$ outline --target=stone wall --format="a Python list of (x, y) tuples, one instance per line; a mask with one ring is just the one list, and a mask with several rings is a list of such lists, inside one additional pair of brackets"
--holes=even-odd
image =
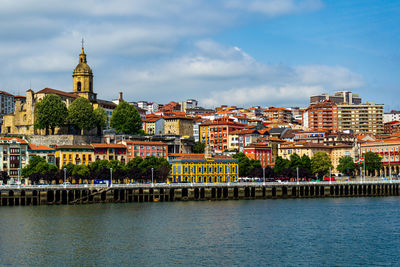
[(95, 136), (91, 136), (69, 135), (32, 135), (27, 138), (30, 143), (38, 145), (54, 146), (55, 145), (78, 145), (94, 143), (100, 143), (101, 141), (100, 137)]

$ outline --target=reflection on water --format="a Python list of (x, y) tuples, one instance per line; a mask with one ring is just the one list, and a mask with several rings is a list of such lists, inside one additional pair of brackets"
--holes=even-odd
[(78, 266), (109, 265), (194, 265), (204, 266), (217, 265), (223, 266), (242, 265), (254, 266), (259, 265), (384, 265), (397, 264), (400, 247), (400, 198), (355, 198), (239, 201), (193, 202), (122, 204), (108, 204), (67, 206), (1, 207), (0, 265), (37, 266), (73, 265)]

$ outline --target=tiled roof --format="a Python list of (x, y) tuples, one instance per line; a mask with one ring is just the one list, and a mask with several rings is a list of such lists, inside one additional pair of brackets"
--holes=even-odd
[(93, 147), (90, 145), (59, 145), (61, 146), (56, 146), (56, 149), (86, 149), (93, 150)]
[(126, 146), (122, 144), (116, 144), (110, 143), (112, 144), (104, 143), (92, 143), (91, 145), (95, 148), (126, 148)]
[(13, 95), (9, 93), (4, 91), (0, 91), (0, 94), (9, 95), (9, 96), (13, 96)]
[(32, 150), (44, 150), (53, 151), (56, 149), (52, 148), (48, 147), (49, 146), (41, 145), (29, 144), (29, 149)]
[(18, 142), (22, 144), (28, 144), (26, 140), (20, 138), (12, 137), (0, 137), (0, 140), (9, 141), (14, 141)]
[(158, 144), (158, 146), (162, 145), (163, 146), (167, 145), (167, 144), (163, 142), (153, 141), (127, 141), (129, 140), (125, 141), (127, 145), (153, 145), (157, 146)]
[(72, 93), (68, 93), (63, 91), (58, 90), (49, 88), (45, 88), (35, 93), (38, 94), (42, 93), (45, 94), (54, 94), (63, 96), (73, 98), (78, 98), (78, 96)]

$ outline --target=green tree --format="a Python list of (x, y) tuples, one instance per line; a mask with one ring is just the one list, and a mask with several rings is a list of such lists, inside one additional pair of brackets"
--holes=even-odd
[(33, 155), (29, 160), (29, 162), (27, 166), (22, 169), (22, 173), (21, 173), (23, 177), (29, 177), (33, 174), (35, 173), (35, 169), (38, 164), (42, 162), (46, 163), (45, 159), (39, 156), (35, 155)]
[(35, 155), (30, 158), (29, 163), (26, 167), (22, 169), (22, 176), (27, 177), (34, 183), (38, 182), (41, 178), (48, 181), (54, 179), (54, 177), (56, 177), (58, 172), (58, 168), (54, 165), (52, 165), (48, 163), (41, 157)]
[(61, 127), (65, 125), (65, 120), (67, 117), (68, 112), (65, 104), (58, 95), (50, 94), (45, 96), (42, 100), (35, 105), (35, 118), (34, 129), (45, 129), (48, 135), (50, 129), (53, 135), (56, 127)]
[(92, 105), (89, 100), (85, 98), (79, 97), (72, 102), (68, 109), (68, 115), (67, 119), (70, 125), (72, 125), (78, 128), (81, 132), (82, 134), (82, 130), (89, 130), (94, 128), (96, 121)]
[(381, 157), (377, 154), (373, 152), (368, 152), (364, 154), (365, 165), (365, 169), (370, 173), (373, 173), (382, 169), (383, 165), (382, 164)]
[(290, 167), (292, 170), (296, 170), (298, 167), (302, 167), (302, 162), (300, 156), (297, 154), (295, 153), (290, 155)]
[(242, 177), (248, 176), (255, 168), (261, 168), (261, 166), (260, 161), (252, 159), (251, 161), (244, 153), (240, 152), (235, 154), (232, 157), (238, 159), (239, 171), (239, 176)]
[(282, 175), (286, 169), (290, 168), (290, 161), (281, 157), (282, 156), (278, 156), (275, 161), (275, 164), (273, 169), (276, 175)]
[(142, 122), (139, 114), (136, 108), (128, 103), (122, 100), (113, 112), (111, 118), (110, 122), (110, 126), (120, 133), (131, 134), (139, 134), (142, 127)]
[(314, 154), (311, 160), (311, 169), (313, 174), (315, 174), (320, 178), (324, 175), (328, 173), (329, 169), (333, 167), (330, 159), (328, 154), (324, 152), (318, 152)]
[(88, 167), (83, 165), (75, 165), (72, 171), (72, 176), (76, 179), (85, 179), (89, 177), (90, 171)]
[(309, 156), (305, 154), (301, 157), (301, 167), (305, 169), (307, 169), (311, 171), (311, 160)]
[(193, 148), (193, 152), (196, 153), (204, 153), (205, 149), (205, 143), (200, 142), (196, 142)]
[(353, 158), (349, 156), (344, 156), (339, 159), (339, 163), (337, 167), (337, 170), (342, 173), (348, 175), (352, 174), (356, 168), (356, 164), (354, 162)]
[(101, 133), (101, 129), (105, 127), (106, 127), (107, 123), (107, 114), (105, 110), (103, 108), (99, 107), (94, 110), (95, 127), (96, 125), (97, 129), (97, 133), (100, 137)]

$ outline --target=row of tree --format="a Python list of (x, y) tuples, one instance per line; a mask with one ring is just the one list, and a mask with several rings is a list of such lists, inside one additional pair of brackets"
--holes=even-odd
[(65, 174), (63, 169), (60, 170), (54, 165), (48, 163), (42, 158), (38, 156), (32, 156), (27, 166), (22, 169), (22, 176), (30, 179), (33, 184), (35, 184), (42, 180), (48, 183), (58, 183), (64, 179), (64, 175), (66, 174), (67, 181), (78, 180), (85, 180), (90, 183), (92, 180), (101, 179), (110, 179), (112, 174), (113, 180), (125, 183), (128, 181), (145, 181), (151, 179), (153, 174), (154, 181), (165, 182), (169, 174), (171, 167), (167, 160), (163, 158), (157, 158), (153, 156), (149, 156), (145, 158), (137, 157), (130, 161), (126, 164), (116, 160), (99, 160), (94, 162), (89, 166), (69, 164), (65, 166), (66, 172)]
[[(97, 127), (97, 131), (100, 136), (101, 132), (101, 129), (106, 126), (107, 120), (107, 115), (105, 110), (100, 107), (93, 109), (93, 105), (88, 99), (80, 97), (73, 101), (67, 109), (66, 105), (58, 95), (50, 94), (44, 97), (41, 101), (36, 104), (35, 111), (35, 129), (45, 129), (46, 134), (54, 133), (55, 128), (69, 126), (70, 132), (75, 133), (79, 130), (81, 134), (85, 130), (91, 130)], [(142, 134), (140, 116), (136, 108), (125, 101), (121, 101), (112, 114), (110, 121), (110, 126), (120, 133), (131, 134)]]
[[(307, 154), (300, 157), (297, 153), (291, 154), (290, 159), (285, 159), (279, 156), (276, 159), (274, 167), (275, 168), (267, 167), (263, 170), (259, 161), (257, 160), (250, 159), (243, 153), (237, 153), (232, 156), (239, 160), (239, 176), (243, 177), (247, 176), (252, 177), (263, 177), (264, 173), (266, 178), (283, 177), (289, 177), (287, 178), (297, 177), (297, 170), (299, 177), (304, 178), (314, 177), (321, 178), (329, 173), (329, 168), (333, 169), (332, 163), (328, 154), (323, 152), (316, 152), (311, 159)], [(372, 152), (367, 152), (364, 156), (365, 164), (365, 168), (368, 174), (373, 174), (382, 169), (381, 157)], [(339, 159), (339, 163), (336, 169), (340, 172), (347, 175), (354, 175), (360, 165), (355, 164), (354, 159), (349, 156), (344, 156)]]

